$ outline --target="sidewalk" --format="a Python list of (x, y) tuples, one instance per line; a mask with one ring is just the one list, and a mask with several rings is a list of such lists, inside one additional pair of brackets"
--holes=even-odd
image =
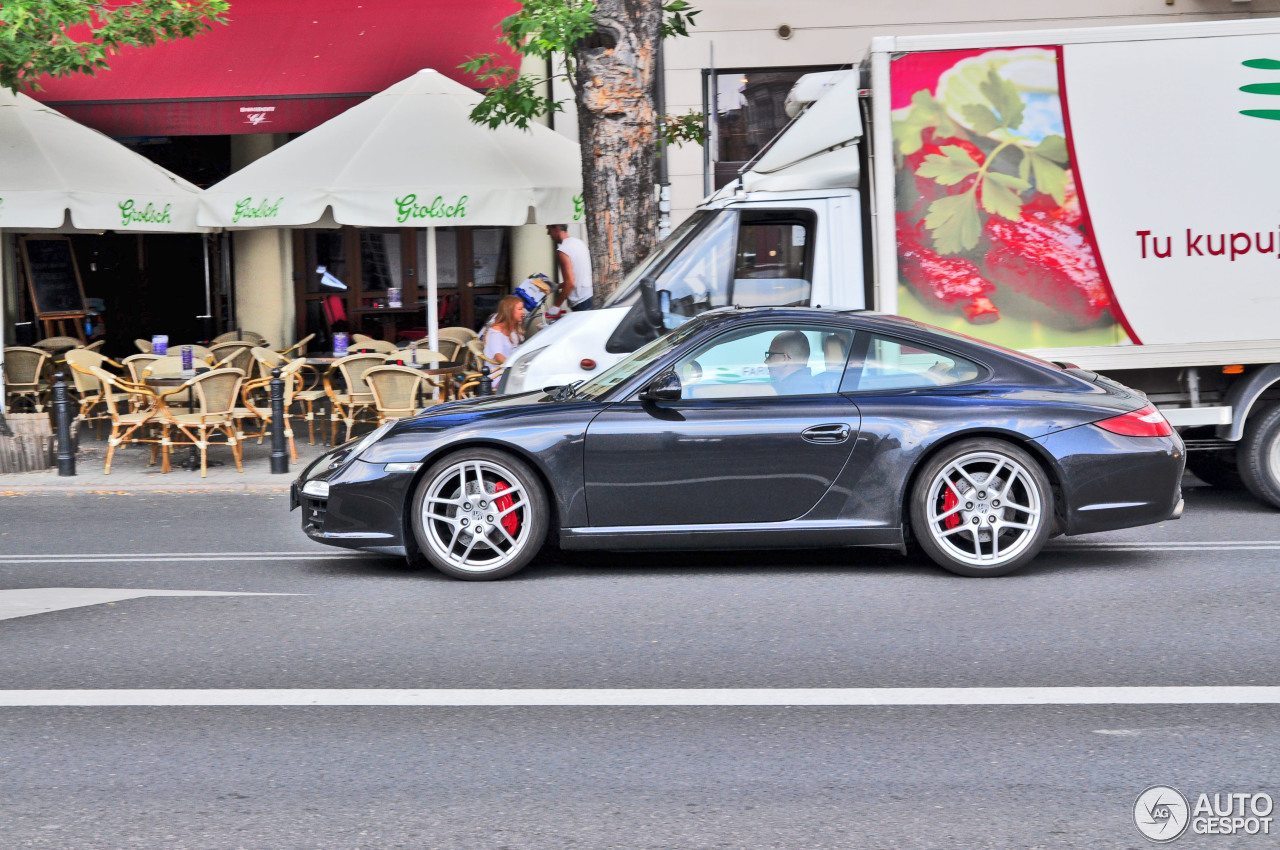
[(150, 447), (135, 445), (118, 448), (114, 455), (111, 474), (103, 473), (107, 445), (105, 439), (97, 440), (90, 426), (80, 430), (80, 450), (76, 456), (76, 476), (59, 476), (56, 467), (39, 472), (0, 474), (0, 496), (71, 493), (212, 492), (287, 492), (290, 484), (309, 462), (329, 448), (323, 445), (308, 446), (305, 425), (299, 434), (295, 425), (299, 462), (291, 465), (288, 474), (271, 474), (269, 438), (260, 446), (255, 437), (244, 444), (243, 473), (237, 473), (230, 447), (218, 443), (210, 447), (207, 477), (201, 478), (198, 467), (193, 471), (182, 468), (189, 454), (187, 446), (175, 448), (171, 462), (173, 469), (169, 474), (160, 474), (160, 465), (148, 466)]

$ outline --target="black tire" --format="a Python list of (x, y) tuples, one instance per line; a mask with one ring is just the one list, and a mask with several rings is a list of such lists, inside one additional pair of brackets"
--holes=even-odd
[[(1049, 537), (1054, 524), (1054, 499), (1050, 482), (1038, 462), (1023, 449), (1002, 440), (978, 438), (960, 441), (943, 449), (923, 465), (910, 496), (910, 520), (914, 538), (933, 561), (950, 572), (967, 577), (992, 577), (1010, 574), (1035, 558)], [(993, 473), (1001, 492), (984, 490)], [(963, 468), (967, 477), (956, 470)]]
[[(539, 552), (547, 535), (549, 511), (546, 494), (536, 473), (523, 460), (502, 451), (478, 447), (459, 450), (433, 463), (420, 480), (413, 499), (411, 523), (420, 552), (432, 567), (453, 578), (476, 581), (503, 579), (519, 571)], [(482, 529), (480, 536), (473, 533), (476, 526)], [(434, 513), (425, 512), (429, 502)], [(504, 515), (516, 518), (509, 524)]]
[(1188, 451), (1186, 458), (1186, 468), (1198, 478), (1216, 489), (1229, 490), (1242, 490), (1244, 486), (1237, 464), (1237, 459), (1235, 451), (1229, 449), (1212, 451)]
[(1237, 449), (1237, 463), (1242, 481), (1249, 492), (1262, 501), (1276, 508), (1280, 508), (1280, 402), (1274, 402), (1253, 411), (1247, 420), (1243, 437)]

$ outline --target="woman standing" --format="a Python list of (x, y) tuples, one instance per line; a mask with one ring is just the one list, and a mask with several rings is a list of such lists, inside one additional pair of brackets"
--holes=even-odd
[(525, 316), (525, 309), (523, 301), (518, 296), (506, 295), (498, 303), (494, 323), (484, 334), (484, 356), (500, 364), (504, 364), (510, 354), (523, 340), (523, 324)]

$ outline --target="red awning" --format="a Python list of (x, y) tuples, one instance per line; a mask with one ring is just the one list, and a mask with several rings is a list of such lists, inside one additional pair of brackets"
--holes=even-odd
[(80, 122), (115, 137), (304, 132), (421, 69), (433, 68), (470, 86), (475, 84), (456, 68), (466, 57), (496, 51), (497, 23), (520, 8), (515, 0), (234, 0), (229, 15), (230, 23), (188, 40), (160, 44), (146, 49), (128, 48), (110, 59), (110, 68), (92, 77), (82, 75), (41, 81), (43, 90), (32, 95)]

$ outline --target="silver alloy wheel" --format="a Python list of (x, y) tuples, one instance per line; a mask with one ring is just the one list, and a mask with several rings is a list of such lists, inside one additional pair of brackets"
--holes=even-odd
[[(522, 551), (530, 533), (530, 503), (526, 487), (513, 472), (496, 463), (486, 460), (464, 460), (446, 467), (431, 481), (421, 508), (421, 526), (426, 532), (426, 541), (438, 558), (459, 570), (475, 573), (485, 573), (500, 569), (513, 560)], [(514, 517), (514, 533), (508, 528), (512, 523)]]
[(928, 530), (933, 539), (951, 558), (974, 567), (995, 568), (1016, 559), (1032, 542), (1045, 519), (1039, 488), (1028, 470), (1012, 458), (996, 452), (976, 451), (959, 456), (936, 474), (930, 485), (926, 504)]

